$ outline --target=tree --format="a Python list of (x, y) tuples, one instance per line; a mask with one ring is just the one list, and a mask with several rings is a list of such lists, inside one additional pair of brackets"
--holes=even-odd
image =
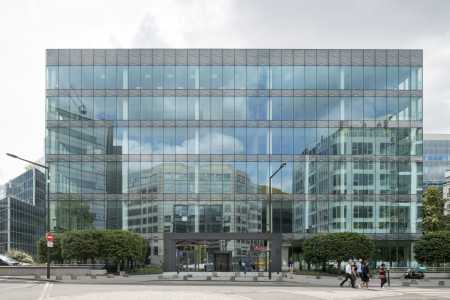
[(435, 263), (450, 262), (450, 231), (443, 231), (439, 232), (433, 232), (427, 233), (415, 242), (415, 256), (418, 261), (422, 263), (432, 264)]
[(326, 262), (331, 260), (336, 261), (338, 265), (338, 269), (340, 269), (341, 262), (350, 258), (360, 258), (367, 259), (373, 255), (375, 247), (374, 242), (365, 235), (357, 233), (344, 232), (342, 233), (336, 233), (320, 234), (315, 236), (310, 239), (305, 241), (303, 250), (305, 260), (309, 263), (321, 263), (324, 270)]
[(104, 231), (89, 230), (85, 231), (76, 231), (66, 232), (63, 237), (62, 241), (63, 245), (62, 250), (62, 254), (65, 259), (74, 260), (84, 263), (86, 263), (88, 259), (95, 260), (95, 258), (100, 257), (99, 244), (100, 237), (103, 232)]
[(423, 216), (422, 223), (424, 232), (430, 232), (442, 230), (446, 227), (446, 219), (443, 214), (445, 201), (442, 196), (441, 192), (438, 188), (434, 187), (430, 187), (423, 193)]

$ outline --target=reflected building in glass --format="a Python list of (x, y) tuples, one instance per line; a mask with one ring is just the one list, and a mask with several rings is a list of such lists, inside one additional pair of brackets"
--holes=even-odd
[(421, 232), (419, 227), (422, 183), (422, 50), (190, 49), (47, 49), (46, 159), (54, 178), (51, 183), (52, 227), (56, 229), (113, 228), (129, 229), (142, 234), (149, 242), (151, 263), (160, 263), (168, 258), (189, 269), (237, 270), (242, 261), (250, 269), (265, 270), (267, 245), (269, 176), (284, 162), (288, 163), (272, 181), (272, 228), (281, 241), (279, 250), (273, 250), (275, 268), (287, 266), (294, 241), (305, 239), (316, 233), (353, 231), (368, 234), (379, 242), (376, 260), (390, 262), (394, 265), (405, 265), (413, 259), (412, 242)]
[(446, 171), (450, 170), (450, 134), (433, 134), (429, 133), (424, 135), (424, 180), (424, 187), (431, 186), (435, 186), (442, 187), (446, 182)]

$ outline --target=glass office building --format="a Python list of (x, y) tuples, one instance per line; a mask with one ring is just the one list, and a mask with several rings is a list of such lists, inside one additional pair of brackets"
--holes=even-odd
[(10, 250), (15, 249), (27, 252), (35, 257), (37, 256), (37, 243), (40, 238), (44, 237), (45, 230), (46, 200), (46, 182), (44, 173), (35, 168), (31, 168), (22, 174), (6, 183), (0, 196), (0, 253), (4, 253)]
[(424, 187), (431, 186), (437, 186), (441, 187), (445, 184), (446, 180), (445, 172), (450, 170), (450, 134), (425, 134), (423, 143), (424, 143), (423, 150), (424, 148)]
[[(116, 228), (128, 229), (142, 234), (148, 241), (152, 263), (162, 263), (168, 271), (180, 264), (187, 268), (231, 270), (242, 260), (253, 269), (264, 270), (266, 266), (267, 240), (273, 240), (273, 270), (283, 269), (292, 253), (292, 244), (317, 233), (350, 231), (364, 233), (380, 241), (376, 259), (399, 265), (409, 262), (413, 258), (412, 242), (420, 231), (420, 199), (422, 185), (422, 50), (235, 49), (47, 49), (46, 124), (46, 160), (52, 169), (51, 195), (52, 225), (53, 229)], [(268, 210), (269, 177), (284, 162), (288, 163), (272, 180), (272, 234), (269, 233)]]

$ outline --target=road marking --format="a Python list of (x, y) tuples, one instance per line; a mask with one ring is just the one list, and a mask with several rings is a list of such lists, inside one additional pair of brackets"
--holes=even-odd
[(44, 300), (49, 299), (51, 289), (53, 285), (53, 284), (48, 282), (46, 283), (45, 283), (44, 287), (40, 296), (38, 299), (39, 300)]

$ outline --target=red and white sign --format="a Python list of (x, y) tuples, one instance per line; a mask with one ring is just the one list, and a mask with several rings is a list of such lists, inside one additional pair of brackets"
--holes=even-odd
[(49, 231), (46, 235), (47, 245), (48, 248), (50, 248), (54, 247), (54, 237), (52, 233), (50, 232)]

